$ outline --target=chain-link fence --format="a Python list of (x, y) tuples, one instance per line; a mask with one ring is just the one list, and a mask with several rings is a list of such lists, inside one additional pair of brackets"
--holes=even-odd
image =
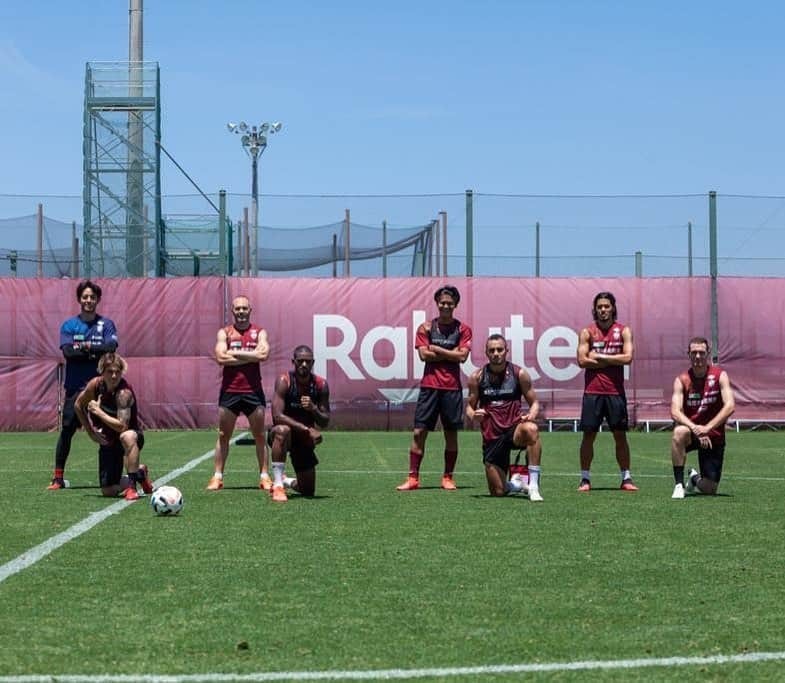
[[(170, 195), (162, 197), (166, 258), (168, 275), (233, 273), (263, 276), (369, 276), (452, 275), (546, 277), (577, 276), (698, 276), (711, 274), (712, 232), (709, 194), (616, 196), (508, 195), (462, 191), (450, 194), (354, 196), (260, 195), (257, 231), (251, 223), (249, 195), (227, 194), (223, 242), (218, 211), (219, 195)], [(24, 277), (64, 277), (84, 273), (82, 197), (0, 195), (0, 275)], [(785, 277), (785, 196), (716, 195), (715, 255), (718, 275)], [(100, 252), (92, 255), (92, 272), (108, 276), (124, 276), (122, 263), (109, 269)], [(111, 258), (122, 262), (123, 254), (112, 253)], [(151, 238), (147, 250), (156, 248)]]

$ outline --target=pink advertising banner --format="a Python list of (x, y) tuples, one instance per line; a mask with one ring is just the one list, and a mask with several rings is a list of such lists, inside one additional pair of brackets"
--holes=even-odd
[[(184, 278), (168, 280), (105, 280), (100, 312), (117, 322), (121, 353), (129, 359), (129, 379), (139, 395), (140, 411), (147, 428), (215, 426), (220, 370), (211, 358), (217, 331), (229, 318), (229, 301), (240, 293), (250, 297), (253, 321), (269, 330), (271, 356), (263, 366), (264, 387), (269, 397), (276, 376), (290, 369), (293, 347), (304, 343), (314, 348), (316, 372), (328, 378), (337, 428), (409, 429), (422, 367), (413, 345), (417, 325), (436, 316), (433, 292), (445, 281), (434, 278), (378, 279), (323, 279)], [(622, 278), (616, 279), (448, 278), (462, 293), (456, 316), (474, 328), (473, 347), (463, 375), (485, 362), (484, 341), (491, 332), (501, 332), (509, 340), (510, 360), (529, 369), (547, 418), (570, 418), (578, 416), (584, 376), (575, 361), (578, 331), (591, 321), (591, 300), (598, 291), (611, 290), (617, 297), (619, 320), (632, 326), (636, 353), (626, 381), (631, 417), (636, 421), (668, 419), (672, 379), (687, 366), (686, 343), (693, 335), (711, 336), (709, 278)], [(78, 313), (73, 280), (0, 279), (0, 315), (6, 322), (0, 330), (0, 429), (49, 429), (57, 425), (59, 348), (58, 331), (63, 319)], [(753, 418), (785, 417), (782, 383), (777, 376), (785, 358), (784, 280), (729, 279), (719, 281), (720, 355), (739, 394), (738, 416)]]
[(728, 373), (736, 394), (737, 409), (734, 417), (753, 420), (766, 419), (785, 419), (785, 279), (723, 278), (718, 281), (720, 344), (720, 363)]
[[(469, 360), (463, 366), (464, 376), (485, 362), (484, 343), (489, 333), (500, 332), (509, 340), (510, 360), (529, 369), (547, 417), (578, 416), (584, 378), (576, 362), (578, 331), (591, 321), (591, 302), (597, 292), (610, 289), (617, 297), (619, 319), (633, 327), (637, 354), (627, 385), (634, 419), (667, 419), (673, 377), (685, 366), (687, 341), (692, 334), (709, 334), (709, 280), (623, 278), (616, 280), (491, 278), (485, 279), (452, 278), (450, 282), (459, 288), (462, 298), (454, 315), (473, 327), (474, 339)], [(278, 371), (288, 369), (293, 348), (302, 342), (313, 346), (316, 359), (315, 371), (328, 377), (335, 401), (387, 402), (397, 406), (412, 406), (423, 368), (414, 348), (414, 333), (419, 324), (436, 316), (433, 293), (443, 280), (422, 278), (414, 279), (282, 280), (235, 279), (229, 282), (230, 298), (241, 293), (251, 297), (256, 317), (267, 326), (274, 347), (268, 366)]]

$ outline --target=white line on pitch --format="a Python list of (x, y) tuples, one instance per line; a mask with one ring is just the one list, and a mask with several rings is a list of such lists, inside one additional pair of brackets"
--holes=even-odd
[[(14, 559), (0, 566), (0, 583), (37, 562), (68, 542), (78, 537), (109, 517), (120, 512), (134, 502), (122, 499), (99, 511), (92, 513), (86, 518), (60, 533), (23, 553)], [(195, 467), (214, 454), (214, 450), (210, 450), (176, 469), (155, 479), (155, 483), (158, 487), (172, 480)], [(247, 434), (243, 433), (233, 438), (232, 443)]]
[(403, 669), (324, 671), (262, 672), (244, 674), (129, 674), (75, 675), (63, 674), (0, 676), (0, 683), (226, 683), (233, 682), (256, 683), (271, 681), (345, 680), (368, 680), (413, 679), (433, 677), (451, 677), (592, 670), (608, 670), (731, 664), (736, 663), (753, 663), (785, 660), (785, 652), (759, 652), (733, 655), (724, 655), (588, 661), (454, 667)]

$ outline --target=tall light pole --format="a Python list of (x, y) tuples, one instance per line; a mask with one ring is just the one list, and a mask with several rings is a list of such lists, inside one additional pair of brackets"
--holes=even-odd
[(228, 132), (240, 135), (242, 145), (252, 162), (252, 184), (251, 188), (252, 204), (251, 210), (252, 216), (252, 271), (254, 275), (258, 275), (258, 159), (267, 147), (267, 136), (279, 132), (282, 128), (282, 122), (266, 122), (256, 126), (250, 126), (242, 120), (238, 125), (231, 122), (227, 124)]

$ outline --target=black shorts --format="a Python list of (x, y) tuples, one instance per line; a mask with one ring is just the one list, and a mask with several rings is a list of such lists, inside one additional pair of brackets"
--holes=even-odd
[[(108, 487), (119, 483), (123, 473), (124, 457), (124, 449), (118, 437), (114, 442), (107, 445), (103, 445), (99, 446), (99, 482), (101, 487)], [(137, 444), (140, 451), (144, 448), (144, 433), (140, 430), (136, 430)]]
[(511, 452), (515, 447), (513, 442), (515, 430), (518, 425), (514, 425), (498, 438), (491, 441), (483, 441), (483, 463), (486, 465), (491, 464), (501, 468), (505, 473), (509, 470)]
[(628, 416), (626, 396), (594, 394), (584, 394), (583, 397), (580, 426), (580, 430), (585, 433), (591, 433), (598, 432), (603, 421), (606, 420), (610, 431), (628, 431)]
[[(306, 444), (300, 435), (290, 430), (290, 439), (289, 454), (292, 466), (296, 473), (314, 469), (319, 462), (314, 449), (310, 444)], [(268, 430), (267, 441), (268, 446), (272, 448), (274, 437), (273, 429)]]
[(260, 390), (252, 393), (244, 393), (222, 392), (219, 397), (219, 406), (228, 409), (236, 415), (242, 413), (247, 417), (253, 413), (257, 408), (266, 406), (266, 400), (264, 391)]
[(693, 434), (692, 439), (686, 450), (689, 452), (697, 450), (700, 474), (710, 480), (719, 483), (721, 478), (724, 459), (725, 443), (720, 444), (710, 449), (706, 449), (700, 448), (699, 441)]
[(437, 420), (440, 418), (443, 430), (454, 431), (463, 430), (463, 394), (461, 389), (453, 390), (426, 388), (420, 388), (415, 412), (414, 423), (415, 428), (424, 428), (430, 431), (434, 430)]

